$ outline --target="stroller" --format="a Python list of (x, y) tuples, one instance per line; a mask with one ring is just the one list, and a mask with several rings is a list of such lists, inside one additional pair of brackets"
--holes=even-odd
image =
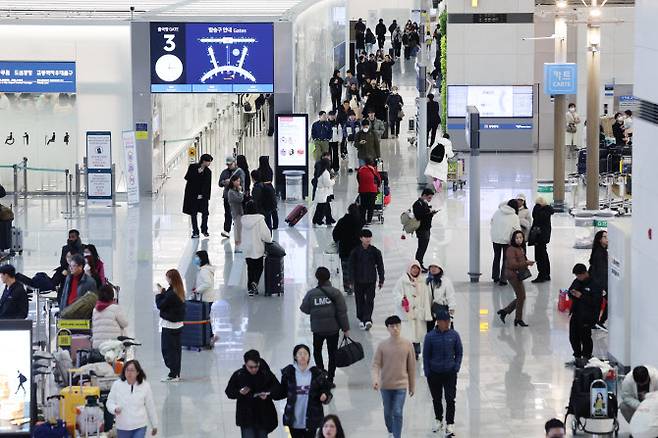
[(596, 366), (576, 370), (564, 422), (566, 426), (569, 415), (573, 416), (571, 427), (574, 436), (579, 431), (590, 434), (618, 435), (619, 429), (619, 424), (617, 419), (618, 411), (616, 380), (609, 385), (603, 379), (602, 370)]

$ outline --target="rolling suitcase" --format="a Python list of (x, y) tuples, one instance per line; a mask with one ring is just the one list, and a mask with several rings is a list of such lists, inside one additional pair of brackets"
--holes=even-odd
[(15, 227), (11, 227), (11, 252), (21, 254), (23, 253), (23, 236), (22, 229)]
[(295, 207), (286, 218), (285, 221), (291, 227), (297, 224), (306, 214), (308, 210), (305, 205), (300, 204)]
[[(86, 405), (86, 398), (89, 396), (93, 396), (100, 397), (100, 390), (98, 387), (88, 386), (70, 386), (61, 390), (60, 408), (59, 410), (61, 418), (63, 419), (70, 434), (74, 437), (76, 436), (76, 425), (77, 411), (78, 407)], [(82, 377), (80, 381), (82, 384)]]
[(210, 311), (211, 303), (194, 300), (187, 300), (185, 308), (185, 317), (183, 330), (181, 336), (181, 345), (186, 348), (199, 350), (210, 348), (212, 333), (210, 321)]
[(284, 257), (267, 256), (265, 259), (264, 275), (265, 273), (265, 295), (268, 296), (274, 294), (281, 296), (284, 292)]

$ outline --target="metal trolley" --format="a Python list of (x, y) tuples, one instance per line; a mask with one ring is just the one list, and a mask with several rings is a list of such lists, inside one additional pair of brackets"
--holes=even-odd
[(466, 180), (464, 179), (465, 167), (465, 160), (455, 155), (454, 157), (448, 160), (448, 165), (447, 182), (452, 183), (452, 190), (455, 191), (459, 188), (459, 190), (463, 190), (464, 185), (466, 184)]

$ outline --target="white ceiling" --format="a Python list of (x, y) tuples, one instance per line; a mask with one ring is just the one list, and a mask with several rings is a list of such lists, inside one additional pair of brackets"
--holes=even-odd
[(136, 7), (132, 18), (140, 21), (147, 20), (166, 19), (174, 17), (206, 18), (217, 17), (280, 17), (306, 0), (166, 0), (49, 0), (45, 1), (25, 0), (0, 0), (0, 19), (14, 18), (21, 19), (63, 19), (70, 18), (112, 20), (127, 20), (131, 18), (130, 6)]

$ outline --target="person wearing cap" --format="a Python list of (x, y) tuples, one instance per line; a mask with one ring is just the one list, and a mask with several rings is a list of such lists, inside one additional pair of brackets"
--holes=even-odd
[(354, 145), (358, 151), (357, 155), (359, 162), (359, 166), (363, 166), (367, 158), (374, 160), (381, 156), (379, 136), (373, 131), (370, 121), (366, 119), (361, 123), (362, 129), (354, 135)]
[(16, 271), (13, 265), (7, 264), (0, 267), (0, 281), (5, 285), (4, 290), (0, 299), (0, 319), (26, 319), (28, 315), (28, 296), (22, 284), (16, 280)]
[(411, 397), (415, 394), (416, 359), (412, 343), (401, 336), (401, 320), (398, 316), (394, 315), (389, 317), (384, 321), (390, 337), (379, 343), (376, 349), (372, 365), (372, 373), (373, 389), (381, 393), (384, 410), (384, 415), (386, 427), (390, 436), (397, 438), (402, 437), (404, 403), (407, 391)]
[(350, 274), (349, 278), (353, 284), (353, 289), (355, 294), (357, 319), (360, 321), (360, 329), (369, 330), (372, 326), (372, 314), (374, 306), (376, 284), (381, 290), (384, 283), (384, 268), (383, 259), (381, 251), (371, 244), (372, 236), (372, 232), (367, 229), (362, 229), (360, 236), (361, 245), (357, 246), (351, 253), (349, 262)]
[(531, 213), (527, 206), (526, 201), (526, 197), (523, 193), (519, 193), (516, 198), (518, 205), (518, 214), (520, 225), (526, 241), (527, 242), (529, 238), (530, 229), (532, 228), (532, 218)]
[(579, 263), (573, 267), (572, 273), (577, 277), (569, 288), (569, 296), (573, 301), (570, 313), (569, 336), (570, 342), (573, 350), (574, 362), (576, 366), (584, 365), (592, 356), (593, 348), (593, 344), (591, 332), (592, 328), (598, 321), (603, 289), (589, 274), (586, 265)]
[(315, 145), (314, 156), (315, 160), (319, 160), (322, 154), (329, 151), (329, 142), (332, 137), (332, 131), (330, 122), (328, 120), (328, 114), (324, 111), (320, 111), (318, 115), (319, 119), (312, 124), (311, 131), (311, 137)]
[(226, 168), (221, 173), (219, 179), (219, 186), (223, 188), (224, 223), (224, 227), (221, 235), (225, 238), (229, 238), (233, 219), (228, 197), (228, 192), (230, 188), (230, 181), (233, 176), (238, 176), (240, 179), (240, 186), (244, 186), (245, 179), (245, 175), (243, 170), (237, 166), (236, 158), (231, 155), (228, 155), (225, 160), (226, 164)]
[(208, 208), (209, 202), (211, 195), (212, 173), (209, 167), (214, 158), (208, 154), (202, 154), (198, 163), (193, 163), (189, 165), (185, 178), (186, 182), (183, 206), (183, 213), (190, 215), (192, 228), (192, 238), (199, 238), (199, 231), (197, 215), (200, 212), (202, 217), (201, 230), (205, 237), (209, 237), (208, 228), (208, 217), (209, 213)]
[(463, 355), (463, 346), (459, 335), (455, 330), (450, 328), (451, 317), (448, 311), (440, 310), (437, 315), (436, 328), (428, 333), (425, 338), (423, 348), (423, 365), (424, 371), (432, 397), (435, 416), (434, 432), (442, 433), (444, 429), (443, 422), (443, 409), (442, 398), (445, 397), (446, 405), (446, 419), (445, 436), (454, 435), (455, 402), (457, 378), (461, 366)]

